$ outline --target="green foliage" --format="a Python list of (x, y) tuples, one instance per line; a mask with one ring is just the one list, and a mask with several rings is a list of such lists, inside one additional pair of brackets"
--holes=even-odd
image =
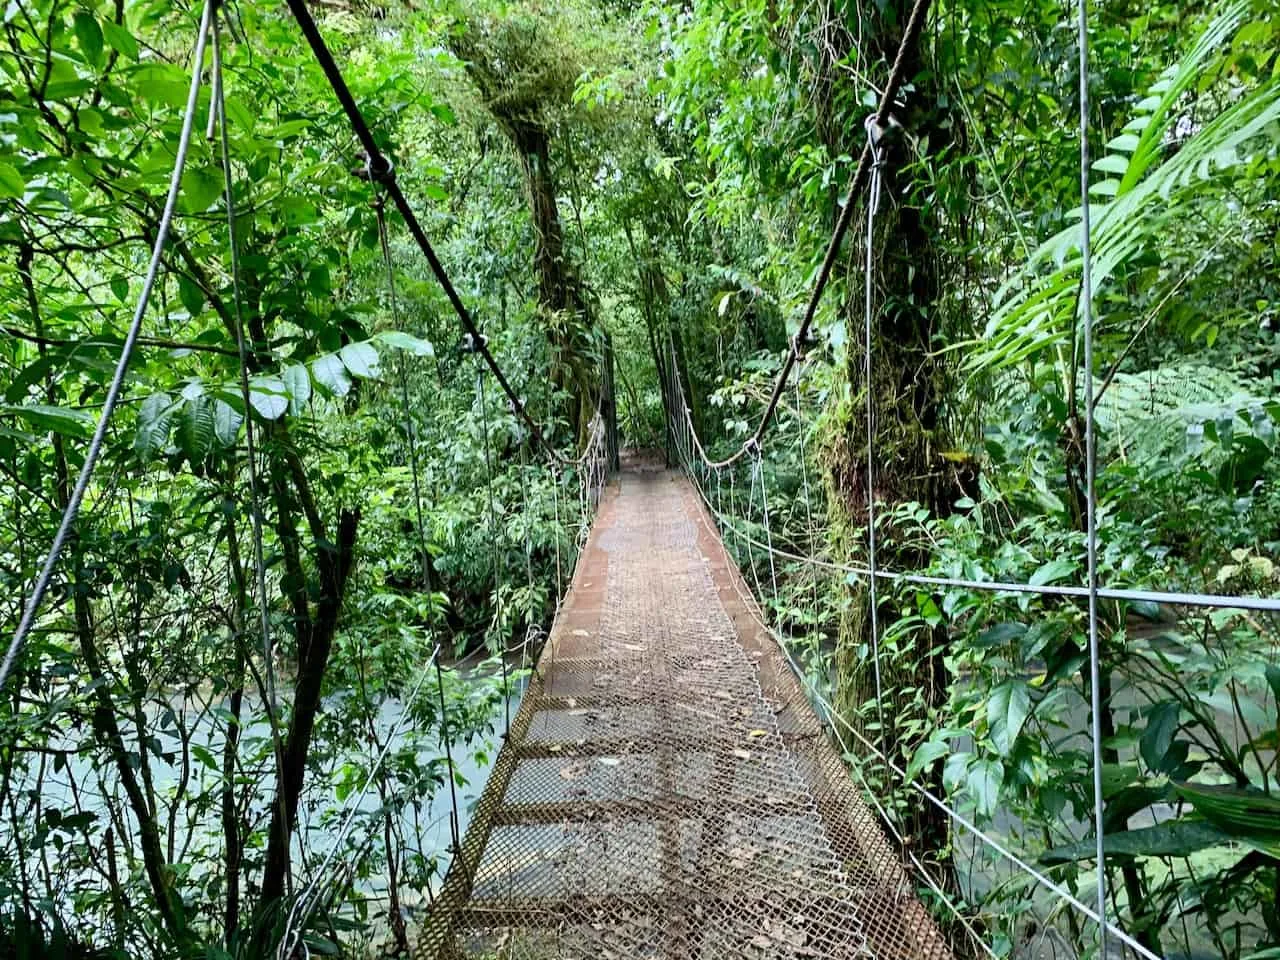
[[(450, 775), (439, 740), (447, 728), (463, 769), (486, 770), (503, 705), (500, 652), (535, 653), (572, 569), (583, 502), (575, 470), (548, 471), (493, 383), (482, 400), (447, 304), (417, 251), (388, 212), (395, 305), (380, 252), (375, 196), (327, 83), (285, 10), (223, 7), (221, 46), (241, 282), (233, 287), (218, 136), (202, 137), (212, 106), (206, 81), (169, 245), (100, 467), (0, 721), (0, 806), (9, 825), (0, 844), (0, 914), (56, 955), (267, 956), (283, 931), (288, 902), (267, 903), (278, 735), (303, 769), (297, 846), (322, 851), (367, 778), (376, 802), (360, 806), (332, 909), (310, 918), (313, 951), (386, 939), (391, 905), (367, 897), (392, 885), (409, 910), (431, 894), (449, 861), (443, 841), (423, 820)], [(8, 599), (0, 615), (8, 637), (81, 461), (138, 294), (174, 157), (198, 12), (146, 0), (109, 5), (38, 0), (9, 6), (0, 45), (0, 313), (4, 314), (0, 411), (0, 574)], [(423, 13), (395, 10), (379, 23), (362, 13), (328, 9), (319, 19), (371, 124), (512, 381), (554, 443), (569, 442), (549, 344), (530, 287), (530, 223), (511, 175), (513, 159), (490, 149), (492, 120), (475, 108), (453, 57), (435, 54), (455, 12), (440, 4)], [(254, 514), (262, 519), (265, 598), (256, 589)], [(594, 167), (601, 120), (591, 117), (581, 163)], [(245, 433), (254, 427), (257, 487), (250, 489)], [(425, 666), (436, 650), (446, 663), (442, 692)], [(241, 387), (240, 329), (247, 355), (247, 404)], [(268, 675), (276, 677), (277, 709), (267, 710)], [(264, 656), (263, 615), (273, 653)]]
[[(493, 382), (479, 386), (446, 302), (414, 246), (391, 222), (392, 308), (370, 184), (342, 115), (284, 10), (240, 5), (221, 33), (241, 284), (232, 289), (218, 137), (194, 139), (170, 246), (98, 476), (0, 725), (0, 859), (0, 915), (56, 955), (261, 956), (282, 930), (285, 901), (263, 903), (276, 758), (264, 687), (273, 667), (280, 729), (314, 718), (299, 801), (313, 853), (373, 773), (347, 850), (356, 868), (307, 934), (313, 952), (383, 947), (390, 919), (363, 894), (393, 886), (409, 912), (439, 881), (448, 857), (415, 823), (448, 781), (439, 738), (446, 719), (460, 754), (482, 769), (495, 749), (500, 652), (536, 647), (553, 614), (581, 535), (579, 476), (544, 464)], [(885, 700), (872, 694), (865, 580), (838, 566), (865, 561), (866, 460), (878, 469), (881, 559), (942, 576), (1058, 585), (1083, 581), (1078, 193), (1073, 25), (1059, 4), (936, 7), (904, 103), (874, 273), (881, 448), (862, 439), (861, 226), (840, 256), (794, 391), (789, 385), (763, 460), (700, 478), (749, 581), (811, 682), (864, 738), (847, 755), (886, 817), (1008, 956), (1048, 923), (1087, 952), (1090, 928), (981, 854), (865, 745), (892, 736), (887, 758), (1086, 898), (1094, 880), (1086, 622), (1083, 606), (1060, 597), (904, 587), (880, 593)], [(682, 4), (435, 2), (369, 10), (325, 4), (320, 19), (380, 144), (511, 381), (552, 442), (572, 448), (598, 391), (594, 369), (609, 333), (624, 445), (670, 447), (667, 414), (678, 391), (713, 457), (738, 449), (766, 402), (805, 301), (906, 9), (902, 5), (705, 0)], [(1090, 4), (1097, 413), (1101, 580), (1109, 585), (1275, 594), (1280, 551), (1277, 247), (1280, 93), (1274, 0), (1148, 6), (1107, 2)], [(196, 12), (149, 0), (105, 4), (26, 0), (5, 13), (0, 64), (0, 550), (4, 624), (11, 629), (81, 461), (139, 289), (182, 122)], [(1279, 944), (1275, 623), (1249, 612), (1103, 603), (1105, 869), (1119, 922), (1156, 952), (1266, 958)], [(435, 650), (446, 656), (442, 697), (414, 693)], [(263, 520), (266, 598), (256, 592), (254, 514)], [(316, 703), (299, 701), (323, 646)], [(246, 435), (256, 439), (256, 497), (250, 494)], [(248, 402), (241, 393), (239, 322), (248, 358)], [(896, 328), (913, 316), (929, 326), (917, 341)], [(258, 632), (265, 611), (274, 650), (269, 664)]]

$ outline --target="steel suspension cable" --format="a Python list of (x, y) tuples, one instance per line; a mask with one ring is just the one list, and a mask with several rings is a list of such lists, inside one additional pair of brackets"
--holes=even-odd
[(866, 425), (866, 499), (869, 578), (867, 582), (869, 598), (869, 622), (873, 659), (873, 668), (880, 741), (883, 753), (887, 754), (887, 729), (885, 725), (880, 646), (878, 580), (875, 574), (877, 568), (875, 494), (875, 455), (873, 365), (874, 230), (882, 183), (883, 148), (879, 140), (882, 131), (874, 125), (874, 118), (867, 122), (868, 148), (872, 151), (871, 180), (867, 206), (864, 272), (864, 382)]
[[(1135, 603), (1149, 603), (1217, 609), (1233, 609), (1275, 613), (1280, 613), (1280, 597), (1235, 596), (1188, 591), (1169, 591), (1099, 586), (1096, 591), (1098, 599)], [(878, 568), (873, 574), (877, 579), (923, 586), (958, 588), (993, 593), (1007, 593), (1087, 599), (1091, 593), (1087, 586), (1039, 584), (930, 575), (889, 570)], [(867, 567), (818, 559), (776, 549), (778, 556), (859, 577), (870, 577), (872, 573)], [(719, 512), (718, 516), (733, 528), (734, 535), (761, 549), (769, 549), (767, 545), (755, 540)], [(682, 387), (677, 400), (687, 417), (688, 409), (683, 403)], [(722, 469), (716, 463), (705, 461), (709, 469)], [(696, 449), (702, 451), (695, 434), (693, 438)], [(692, 468), (686, 465), (686, 471), (692, 473)]]
[(208, 37), (216, 0), (206, 0), (196, 38), (190, 84), (173, 168), (166, 197), (142, 288), (85, 457), (54, 536), (0, 667), (0, 689), (6, 683), (32, 630), (67, 541), (72, 532), (101, 454), (107, 431), (123, 390), (125, 380), (157, 278), (181, 186), (182, 177), (192, 136)]
[(490, 369), (518, 415), (525, 423), (535, 440), (553, 460), (568, 460), (551, 445), (513, 388), (493, 354), (472, 315), (462, 300), (399, 184), (390, 159), (382, 152), (335, 59), (312, 16), (305, 0), (288, 0), (288, 5), (358, 140), (367, 158), (369, 175), (386, 190), (466, 333), (475, 344), (475, 351)]
[[(532, 550), (532, 532), (530, 528), (530, 502), (526, 477), (527, 461), (527, 452), (522, 442), (520, 450), (520, 463), (518, 469), (520, 484), (521, 505), (526, 527), (525, 536), (525, 545), (526, 577), (529, 594), (526, 598), (526, 603), (531, 603), (535, 584)], [(526, 669), (531, 637), (538, 626), (530, 616), (526, 624), (524, 641), (521, 646), (521, 670)]]
[[(812, 551), (815, 537), (809, 477), (807, 466), (807, 450), (805, 441), (804, 412), (801, 384), (802, 376), (798, 373), (795, 386), (798, 426), (797, 437), (805, 502), (806, 534), (810, 549)], [(819, 580), (815, 572), (812, 576), (813, 592), (813, 640), (815, 651), (821, 639), (820, 618), (820, 595)]]
[(502, 596), (502, 560), (497, 528), (495, 503), (493, 491), (493, 472), (489, 433), (489, 425), (483, 369), (477, 359), (476, 372), (478, 398), (480, 407), (483, 442), (490, 542), (492, 550), (496, 624), (502, 675), (506, 734), (510, 732), (510, 688), (504, 632), (505, 624), (504, 610), (505, 602)]
[[(760, 626), (770, 634), (788, 662), (790, 669), (833, 724), (841, 726), (865, 748), (877, 756), (889, 769), (900, 777), (904, 786), (912, 790), (1034, 881), (1095, 922), (1105, 923), (1110, 934), (1146, 960), (1162, 959), (1085, 903), (982, 830), (970, 819), (914, 780), (908, 778), (905, 770), (891, 757), (880, 752), (880, 748), (841, 715), (796, 661), (790, 649), (776, 629), (757, 617)], [(706, 518), (717, 516), (706, 493), (695, 483), (694, 488), (706, 510), (698, 519), (711, 532), (716, 532)], [(758, 607), (754, 604), (747, 603), (748, 610)], [(735, 583), (734, 588), (741, 594), (741, 590)]]
[[(234, 192), (234, 180), (225, 110), (225, 88), (222, 64), (218, 11), (215, 6), (211, 13), (212, 78), (212, 98), (209, 117), (210, 131), (216, 124), (224, 184), (224, 203), (226, 210), (228, 234), (228, 253), (232, 293), (233, 317), (238, 357), (238, 377), (241, 400), (244, 410), (247, 479), (249, 490), (256, 587), (258, 596), (266, 701), (265, 706), (272, 737), (277, 783), (283, 785), (284, 747), (280, 732), (278, 701), (268, 594), (264, 542), (264, 517), (257, 466), (257, 452), (249, 376), (249, 353), (246, 339)], [(277, 789), (281, 823), (287, 823), (284, 790)], [(292, 884), (291, 872), (286, 874), (287, 883)]]
[[(1101, 587), (1097, 591), (1099, 599), (1135, 603), (1157, 603), (1213, 609), (1236, 609), (1280, 614), (1280, 598), (1235, 597), (1222, 595)], [(1007, 593), (1088, 599), (1087, 587), (1045, 584), (1039, 585), (1020, 582), (987, 581), (899, 572), (880, 568), (874, 574), (878, 579), (924, 586), (964, 589), (990, 593)], [(856, 577), (871, 577), (871, 572), (867, 567), (841, 563), (801, 555), (779, 548), (774, 548), (777, 556)], [(736, 521), (722, 512), (717, 516), (738, 535), (760, 549), (768, 550), (768, 545), (737, 529)]]
[(780, 611), (781, 607), (775, 558), (772, 548), (772, 542), (771, 523), (766, 484), (763, 469), (763, 457), (756, 457), (756, 468), (760, 478), (763, 523), (766, 539), (770, 549), (767, 553), (775, 611)]

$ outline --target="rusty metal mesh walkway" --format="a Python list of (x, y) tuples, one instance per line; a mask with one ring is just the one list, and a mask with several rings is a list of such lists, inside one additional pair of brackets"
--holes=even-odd
[(463, 842), (420, 936), (419, 956), (568, 960), (828, 957), (950, 958), (949, 951), (857, 792), (775, 643), (748, 606), (750, 596), (686, 480), (668, 472), (629, 470), (607, 495), (575, 575), (574, 586), (547, 644)]

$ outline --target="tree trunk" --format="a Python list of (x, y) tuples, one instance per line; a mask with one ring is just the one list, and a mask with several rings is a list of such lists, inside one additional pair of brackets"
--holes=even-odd
[[(270, 906), (283, 898), (289, 869), (291, 837), (295, 826), (311, 737), (320, 708), (323, 679), (350, 575), (354, 566), (359, 511), (340, 510), (336, 539), (329, 537), (311, 495), (305, 472), (281, 424), (275, 426), (278, 461), (271, 472), (278, 515), (278, 528), (286, 570), (285, 585), (294, 614), (298, 669), (294, 688), (293, 709), (283, 751), (281, 777), (272, 811), (262, 889), (263, 906)], [(312, 611), (298, 556), (298, 536), (293, 526), (299, 509), (312, 532), (312, 554), (318, 573), (318, 598)]]
[[(520, 158), (535, 240), (534, 267), (537, 278), (539, 304), (548, 312), (574, 318), (585, 327), (594, 326), (592, 314), (575, 271), (564, 249), (563, 229), (558, 212), (558, 196), (550, 158), (550, 139), (545, 129), (536, 123), (519, 121), (503, 124)], [(554, 351), (552, 381), (571, 396), (566, 413), (573, 434), (582, 439), (593, 410), (594, 378), (574, 342), (572, 326), (553, 319), (549, 329), (549, 340)]]
[[(955, 471), (944, 459), (941, 414), (947, 371), (933, 350), (943, 300), (939, 264), (940, 224), (910, 196), (910, 177), (901, 173), (915, 158), (902, 137), (889, 136), (883, 140), (883, 184), (875, 225), (872, 283), (872, 360), (869, 384), (866, 375), (862, 261), (865, 226), (851, 247), (847, 276), (851, 294), (847, 315), (848, 343), (845, 371), (852, 399), (835, 419), (826, 439), (835, 547), (842, 556), (863, 554), (870, 503), (876, 503), (878, 540), (884, 544), (885, 516), (897, 503), (919, 502), (935, 516), (946, 514), (957, 495)], [(837, 701), (847, 715), (861, 714), (884, 725), (876, 740), (903, 766), (914, 741), (902, 732), (902, 725), (945, 700), (948, 680), (943, 661), (945, 635), (926, 628), (912, 633), (912, 649), (894, 658), (881, 657), (880, 670), (885, 703), (875, 703), (868, 589), (862, 584), (855, 587), (840, 629)], [(863, 60), (889, 65), (897, 55), (911, 2), (894, 0), (869, 24), (847, 23), (839, 4), (828, 3), (824, 56), (833, 58), (816, 69), (825, 76), (856, 34), (868, 37)], [(951, 142), (954, 119), (943, 115), (919, 49), (906, 51), (903, 70), (914, 86), (899, 120), (934, 156)], [(818, 83), (818, 128), (832, 153), (856, 153), (864, 138), (861, 110), (827, 84)], [(908, 831), (925, 851), (945, 849), (949, 834), (945, 815), (928, 804), (916, 804)], [(917, 551), (879, 549), (876, 558), (881, 567), (916, 568), (928, 559)], [(896, 611), (880, 589), (880, 624), (891, 622)], [(910, 703), (893, 701), (898, 689), (917, 689), (923, 699)], [(869, 390), (873, 407), (871, 443), (867, 440), (866, 401)], [(868, 489), (868, 458), (874, 467), (874, 489)]]

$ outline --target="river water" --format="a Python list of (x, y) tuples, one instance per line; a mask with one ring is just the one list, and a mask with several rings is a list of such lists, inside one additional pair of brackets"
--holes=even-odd
[[(163, 840), (172, 848), (168, 859), (186, 871), (185, 891), (200, 890), (201, 881), (221, 872), (222, 837), (217, 798), (227, 713), (225, 704), (175, 700), (168, 706), (146, 710), (154, 742), (148, 765), (157, 798), (169, 798), (182, 781), (182, 741), (167, 714), (170, 710), (190, 733), (185, 798), (213, 795), (213, 803), (178, 803), (173, 811), (163, 799), (159, 816)], [(362, 775), (341, 803), (335, 798), (340, 769), (350, 761), (364, 772), (374, 758), (364, 755), (326, 758), (323, 773), (311, 772), (300, 813), (294, 857), (299, 883), (322, 872), (331, 879), (366, 841), (381, 852), (383, 819), (376, 815), (382, 806), (375, 785), (361, 794)], [(69, 817), (78, 808), (96, 818), (92, 831), (99, 843), (111, 810), (128, 808), (113, 765), (96, 765), (91, 752), (76, 752), (93, 738), (85, 729), (48, 744), (51, 750), (68, 750), (66, 764), (58, 772), (34, 759), (26, 771), (14, 773), (14, 795), (38, 795), (41, 816), (54, 809)], [(507, 711), (513, 716), (520, 702), (520, 688), (513, 679), (510, 698), (503, 698), (492, 666), (457, 670), (468, 683), (469, 711), (488, 712), (488, 732), (452, 744), (459, 835), (464, 834), (499, 748)], [(405, 808), (397, 826), (406, 846), (439, 864), (431, 885), (438, 886), (448, 865), (454, 797), (446, 781), (425, 802)], [(265, 830), (265, 815), (274, 793), (270, 732), (261, 705), (244, 697), (241, 755), (247, 758), (259, 753), (263, 758), (248, 816), (258, 830)], [(400, 727), (389, 744), (388, 758), (412, 744), (420, 770), (435, 762), (444, 770), (444, 748), (435, 729), (419, 734), (408, 721), (402, 724), (403, 703), (387, 699), (380, 708), (378, 727), (381, 740)], [(74, 892), (103, 885), (100, 873), (59, 868), (56, 859), (50, 863), (58, 890), (55, 897), (70, 914)], [(370, 915), (378, 914), (377, 902), (386, 900), (386, 873), (356, 879), (356, 893), (370, 901)], [(11, 849), (11, 821), (0, 817), (0, 845)], [(324, 711), (332, 715), (342, 710), (346, 695), (327, 697)], [(433, 670), (420, 687), (418, 697), (437, 696)], [(401, 889), (406, 908), (412, 909), (427, 897)], [(31, 849), (27, 866), (33, 877), (40, 874), (39, 852)], [(118, 850), (133, 841), (117, 834)], [(122, 850), (120, 872), (129, 871)], [(121, 824), (130, 830), (131, 817)]]

